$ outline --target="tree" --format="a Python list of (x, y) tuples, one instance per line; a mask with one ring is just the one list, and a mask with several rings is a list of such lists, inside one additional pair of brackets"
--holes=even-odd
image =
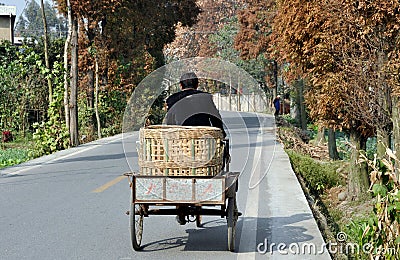
[[(299, 23), (290, 26), (298, 31), (293, 33), (286, 27), (288, 37), (285, 41), (291, 43), (290, 49), (298, 51), (296, 53), (290, 52), (289, 48), (285, 49), (291, 57), (299, 57), (298, 64), (305, 65), (307, 75), (311, 80), (313, 87), (309, 93), (308, 101), (312, 104), (310, 108), (312, 116), (320, 118), (326, 123), (349, 131), (354, 141), (362, 143), (355, 148), (363, 148), (365, 139), (376, 132), (380, 133), (379, 140), (385, 147), (389, 146), (388, 138), (390, 130), (398, 115), (394, 115), (392, 109), (393, 100), (392, 96), (393, 82), (390, 82), (391, 73), (387, 68), (396, 63), (394, 57), (398, 51), (396, 42), (399, 32), (398, 24), (399, 20), (398, 8), (400, 3), (389, 1), (335, 1), (312, 2), (306, 5), (300, 1), (296, 1), (293, 5), (297, 7), (294, 21), (304, 13), (303, 23)], [(350, 181), (350, 193), (356, 195), (367, 189), (366, 181), (361, 181), (365, 183), (360, 187), (353, 186), (354, 182)], [(284, 16), (276, 25), (288, 24), (288, 18)], [(286, 2), (281, 8), (290, 11)], [(366, 179), (363, 173), (361, 179)], [(398, 142), (395, 136), (394, 143)], [(394, 123), (393, 128), (398, 127)]]
[(17, 24), (15, 26), (15, 35), (17, 36), (21, 36), (22, 34), (23, 31), (24, 33), (26, 26), (27, 28), (28, 21), (21, 15), (18, 20)]
[(39, 4), (34, 0), (31, 0), (27, 5), (24, 12), (25, 18), (26, 16), (27, 25), (24, 29), (24, 35), (29, 36), (33, 36), (38, 34), (41, 35), (43, 34), (43, 24), (40, 15), (41, 13)]
[[(64, 48), (64, 104), (66, 124), (66, 128), (68, 129), (71, 147), (79, 145), (78, 109), (78, 35), (78, 18), (70, 0), (58, 0), (58, 7), (60, 11), (67, 15), (69, 25), (69, 29), (67, 39)], [(70, 52), (70, 70), (68, 64), (68, 55)]]
[[(349, 85), (349, 74), (342, 71), (348, 59), (337, 58), (342, 54), (354, 54), (352, 47), (342, 43), (350, 43), (351, 33), (345, 23), (339, 16), (344, 14), (341, 3), (313, 1), (306, 4), (300, 0), (294, 0), (289, 4), (283, 1), (277, 1), (277, 7), (278, 11), (273, 23), (272, 41), (278, 53), (284, 53), (283, 58), (293, 66), (292, 74), (309, 79), (310, 85), (306, 98), (311, 117), (322, 125), (333, 129), (344, 129), (350, 132), (351, 140), (355, 148), (351, 160), (353, 164), (349, 179), (349, 193), (356, 197), (367, 191), (369, 184), (365, 166), (356, 165), (359, 150), (365, 149), (366, 138), (373, 133), (373, 126), (358, 117), (359, 114), (350, 108), (349, 104), (357, 104), (361, 110), (369, 111), (365, 106), (360, 106), (363, 97), (354, 95), (357, 91), (352, 81)], [(368, 87), (361, 84), (360, 89)]]
[[(46, 15), (44, 7), (44, 3), (43, 0), (41, 0), (41, 10), (43, 25), (44, 31), (43, 31), (44, 51), (45, 60), (46, 68), (50, 71), (49, 55), (48, 44), (49, 42), (48, 37), (47, 22)], [(53, 90), (52, 83), (50, 77), (48, 77), (48, 81), (49, 101), (50, 104), (52, 102), (53, 94)]]
[(51, 35), (54, 37), (59, 37), (65, 35), (66, 27), (66, 20), (61, 17), (57, 14), (56, 10), (48, 1), (44, 2), (42, 7), (35, 0), (31, 0), (27, 5), (22, 15), (20, 16), (16, 25), (16, 35), (26, 37), (36, 38), (38, 34), (39, 35), (44, 35), (44, 27), (41, 13), (41, 9), (43, 9), (46, 15), (47, 21), (47, 27), (49, 31), (49, 35)]
[(41, 54), (42, 49), (37, 50), (36, 48), (27, 45), (23, 46), (23, 51), (10, 43), (5, 41), (0, 47), (0, 83), (1, 87), (0, 114), (1, 127), (23, 135), (30, 130), (33, 122), (37, 122), (43, 120), (46, 116), (45, 111), (48, 105), (48, 94), (45, 83), (46, 79), (49, 75), (42, 59)]
[(187, 26), (187, 24), (178, 24), (176, 33), (177, 35), (176, 39), (170, 44), (166, 46), (164, 51), (168, 59), (173, 60), (192, 57), (213, 57), (216, 51), (213, 47), (210, 41), (210, 36), (215, 33), (216, 33), (226, 25), (230, 23), (231, 19), (235, 16), (239, 10), (243, 9), (246, 1), (245, 0), (233, 1), (211, 0), (198, 0), (197, 3), (201, 10), (201, 12), (198, 16), (197, 22), (191, 26)]
[(62, 4), (62, 8), (64, 8), (67, 17), (68, 23), (68, 31), (66, 40), (64, 46), (63, 62), (64, 68), (64, 101), (63, 99), (64, 107), (65, 121), (66, 127), (69, 133), (70, 133), (70, 123), (69, 102), (69, 64), (68, 55), (70, 50), (72, 33), (72, 25), (73, 21), (70, 0), (65, 0)]
[[(192, 25), (195, 21), (199, 10), (194, 1), (190, 0), (181, 1), (173, 0), (162, 0), (154, 2), (144, 1), (133, 1), (122, 0), (110, 2), (106, 1), (84, 1), (70, 0), (71, 11), (79, 22), (79, 58), (80, 91), (85, 91), (89, 101), (89, 108), (93, 107), (93, 103), (100, 104), (98, 113), (102, 108), (106, 112), (97, 115), (98, 127), (109, 119), (114, 122), (113, 128), (122, 127), (122, 116), (128, 96), (138, 82), (148, 73), (154, 69), (153, 65), (157, 67), (164, 64), (162, 52), (164, 45), (172, 41), (175, 37), (175, 27), (179, 22), (185, 25)], [(97, 82), (102, 85), (100, 95), (94, 95), (94, 85)], [(66, 2), (59, 0), (58, 5), (62, 13), (66, 14)], [(76, 107), (70, 94), (69, 107)], [(99, 98), (100, 102), (93, 102), (95, 96)], [(71, 87), (75, 83), (71, 79)], [(72, 122), (72, 113), (69, 118)], [(89, 112), (93, 115), (93, 109)]]
[(79, 70), (78, 65), (78, 20), (73, 10), (71, 15), (72, 19), (71, 48), (71, 57), (70, 82), (70, 86), (69, 93), (70, 91), (69, 102), (69, 123), (70, 142), (73, 147), (79, 145), (79, 137), (78, 114), (78, 101), (77, 103), (78, 95), (78, 74)]
[[(280, 62), (290, 64), (290, 69), (286, 75), (287, 80), (302, 78), (307, 80), (308, 84), (306, 99), (311, 117), (325, 127), (348, 130), (357, 152), (364, 147), (366, 138), (374, 134), (375, 130), (386, 131), (390, 128), (390, 87), (387, 79), (388, 75), (383, 68), (388, 67), (388, 62), (395, 47), (394, 40), (397, 35), (398, 14), (392, 10), (397, 10), (398, 3), (387, 1), (307, 1), (300, 0), (282, 1), (269, 1), (268, 3), (253, 0), (250, 8), (243, 12), (241, 36), (245, 44), (239, 47), (246, 56), (263, 51)], [(357, 154), (353, 154), (354, 163), (350, 181), (350, 192), (356, 196), (368, 189), (368, 179), (365, 172), (361, 173), (362, 168), (355, 166)]]
[(276, 13), (276, 1), (270, 1), (248, 0), (246, 8), (238, 12), (238, 18), (240, 25), (240, 30), (235, 39), (235, 46), (240, 52), (242, 58), (249, 58), (256, 57), (261, 54), (265, 54), (269, 58), (270, 37), (272, 30), (272, 23)]
[[(210, 34), (209, 39), (209, 50), (214, 53), (213, 57), (217, 57), (230, 62), (241, 68), (254, 77), (258, 82), (263, 83), (265, 82), (266, 70), (267, 65), (270, 61), (266, 59), (263, 55), (250, 59), (244, 60), (240, 57), (240, 53), (235, 47), (235, 38), (239, 30), (239, 26), (238, 21), (236, 16), (224, 21), (225, 25), (218, 30), (214, 33)], [(237, 92), (237, 104), (240, 108), (240, 90), (246, 87), (244, 82), (242, 82), (243, 86), (237, 82), (237, 85), (229, 86), (236, 88)], [(246, 89), (246, 91), (251, 92), (258, 91), (253, 89)], [(233, 78), (238, 75), (232, 75)], [(230, 96), (232, 91), (229, 91)]]

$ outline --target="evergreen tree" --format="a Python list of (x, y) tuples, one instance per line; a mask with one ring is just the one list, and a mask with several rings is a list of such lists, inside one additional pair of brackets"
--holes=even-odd
[[(31, 0), (27, 5), (23, 13), (19, 18), (16, 27), (15, 32), (17, 36), (28, 37), (39, 37), (43, 35), (44, 31), (40, 5), (34, 0)], [(47, 0), (44, 8), (47, 20), (48, 30), (51, 36), (65, 36), (67, 30), (66, 19), (58, 14), (54, 6)]]
[(27, 6), (24, 12), (24, 14), (27, 20), (27, 23), (24, 34), (31, 36), (42, 35), (43, 33), (43, 25), (41, 17), (41, 13), (39, 4), (34, 0), (32, 0)]

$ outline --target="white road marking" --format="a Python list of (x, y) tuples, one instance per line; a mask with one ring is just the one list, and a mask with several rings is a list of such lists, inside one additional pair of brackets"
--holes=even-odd
[[(250, 182), (248, 186), (248, 193), (246, 203), (246, 208), (242, 218), (244, 218), (240, 240), (239, 253), (237, 259), (241, 260), (246, 259), (255, 259), (256, 255), (257, 238), (257, 222), (259, 203), (259, 186), (261, 185), (256, 185), (251, 188)], [(262, 146), (257, 146), (255, 149), (254, 158), (251, 175), (249, 182), (253, 179), (260, 178), (261, 172), (261, 164)], [(257, 135), (257, 143), (261, 143), (262, 135)]]
[[(66, 155), (56, 158), (50, 160), (41, 164), (39, 164), (31, 166), (27, 166), (27, 167), (20, 170), (15, 171), (15, 172), (7, 173), (4, 175), (16, 175), (21, 173), (24, 172), (38, 168), (44, 165), (48, 164), (61, 160), (77, 155), (81, 153), (86, 152), (90, 150), (94, 149), (98, 146), (97, 145), (93, 145), (78, 151), (70, 153)], [(121, 135), (120, 137), (119, 135), (115, 140), (113, 137), (113, 139), (102, 144), (103, 145), (110, 144), (110, 143), (118, 141), (122, 139)]]

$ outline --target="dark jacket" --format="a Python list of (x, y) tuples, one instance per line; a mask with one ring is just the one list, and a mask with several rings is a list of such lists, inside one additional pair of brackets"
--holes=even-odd
[(168, 113), (165, 118), (165, 123), (169, 125), (198, 126), (211, 126), (220, 128), (223, 132), (225, 138), (226, 134), (223, 127), (221, 116), (213, 101), (212, 94), (193, 89), (189, 89), (173, 94), (166, 100)]
[(279, 98), (275, 98), (273, 102), (275, 109), (275, 110), (279, 111), (280, 109), (280, 99)]

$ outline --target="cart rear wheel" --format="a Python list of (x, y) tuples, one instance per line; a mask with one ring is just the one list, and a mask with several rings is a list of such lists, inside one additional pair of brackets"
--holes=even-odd
[(131, 204), (130, 217), (130, 222), (131, 236), (132, 246), (135, 251), (141, 250), (141, 244), (143, 232), (143, 211), (140, 204), (136, 204), (132, 202)]
[[(202, 215), (198, 214), (196, 214), (196, 226), (198, 227), (202, 227), (202, 222), (201, 224), (202, 220)], [(200, 211), (201, 209), (202, 208), (198, 206), (197, 205), (196, 210)]]
[(232, 197), (228, 198), (227, 212), (227, 216), (228, 236), (228, 250), (234, 253), (235, 249), (235, 237), (236, 229), (237, 215), (236, 198)]
[(201, 219), (202, 221), (202, 216), (200, 215), (196, 215), (196, 225), (197, 227), (201, 227), (202, 226)]

